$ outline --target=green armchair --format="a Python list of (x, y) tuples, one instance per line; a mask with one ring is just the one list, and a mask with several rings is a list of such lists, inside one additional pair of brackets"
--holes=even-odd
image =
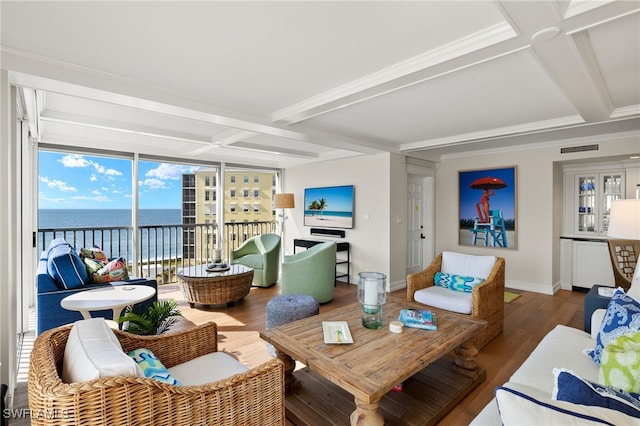
[(230, 264), (240, 264), (253, 269), (254, 273), (252, 285), (260, 287), (269, 287), (277, 282), (279, 271), (280, 241), (280, 237), (275, 234), (261, 234), (261, 235), (250, 238), (235, 250), (232, 250), (230, 254)]
[(281, 289), (281, 294), (301, 294), (313, 296), (320, 303), (326, 303), (333, 299), (335, 284), (336, 250), (336, 243), (332, 241), (316, 245), (303, 252), (285, 257), (282, 266)]

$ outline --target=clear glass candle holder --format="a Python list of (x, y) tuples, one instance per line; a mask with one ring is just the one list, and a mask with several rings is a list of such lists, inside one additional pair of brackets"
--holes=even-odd
[(376, 272), (362, 272), (358, 274), (358, 300), (362, 305), (362, 324), (365, 328), (374, 329), (380, 329), (383, 325), (383, 319), (382, 306), (386, 301), (386, 275)]

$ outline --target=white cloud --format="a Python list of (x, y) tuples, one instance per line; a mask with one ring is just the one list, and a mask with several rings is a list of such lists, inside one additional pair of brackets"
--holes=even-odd
[(140, 185), (148, 187), (152, 189), (158, 189), (165, 188), (165, 186), (164, 181), (163, 181), (159, 179), (146, 179), (140, 183), (142, 184)]
[[(59, 160), (63, 165), (64, 167), (75, 168), (79, 168), (94, 167), (97, 173), (101, 174), (105, 174), (108, 176), (120, 176), (123, 174), (119, 171), (114, 169), (107, 169), (102, 165), (97, 162), (87, 159), (83, 156), (78, 154), (68, 154), (63, 157)], [(96, 175), (92, 175), (90, 179), (93, 180), (97, 179)]]
[(94, 174), (92, 174), (89, 179), (92, 182), (97, 181), (97, 176)]
[(177, 180), (181, 179), (183, 174), (193, 173), (193, 171), (197, 169), (197, 167), (174, 164), (161, 163), (157, 168), (150, 170), (146, 172), (145, 177), (155, 178), (167, 180)]
[(96, 196), (102, 195), (98, 190), (93, 190), (91, 193), (94, 195), (98, 195)]
[(64, 167), (75, 168), (82, 168), (87, 167), (92, 164), (89, 160), (85, 159), (82, 155), (74, 154), (68, 154), (63, 157), (59, 160), (63, 165)]
[(49, 180), (49, 178), (45, 177), (39, 177), (40, 181), (46, 184), (48, 188), (57, 189), (64, 192), (77, 192), (77, 191), (76, 187), (70, 186), (65, 182), (60, 180)]

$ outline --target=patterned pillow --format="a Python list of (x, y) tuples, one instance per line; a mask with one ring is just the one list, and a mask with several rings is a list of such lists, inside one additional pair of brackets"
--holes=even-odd
[(151, 350), (144, 348), (140, 348), (132, 350), (128, 355), (133, 358), (143, 372), (145, 377), (154, 379), (166, 384), (175, 385), (182, 385), (179, 381), (175, 379), (167, 369), (153, 353)]
[(594, 349), (588, 349), (584, 352), (591, 357), (599, 366), (602, 352), (606, 344), (622, 335), (634, 333), (640, 330), (640, 302), (625, 294), (620, 287), (614, 293), (608, 305), (606, 313), (596, 339), (596, 345)]
[(91, 275), (92, 281), (98, 283), (109, 282), (123, 280), (128, 280), (128, 271), (125, 262), (123, 258), (119, 258), (111, 261), (103, 267), (96, 272)]
[(614, 386), (628, 392), (640, 393), (640, 332), (636, 332), (635, 334), (623, 335), (611, 341), (605, 346), (601, 355), (601, 359), (599, 373), (599, 382), (607, 385)]
[(583, 405), (604, 407), (615, 410), (636, 418), (640, 418), (640, 395), (626, 392), (612, 387), (606, 386), (585, 380), (579, 377), (573, 372), (569, 370), (555, 368), (553, 371), (555, 383), (552, 395), (552, 399), (559, 401), (564, 401)]
[(445, 273), (441, 272), (437, 272), (434, 277), (434, 283), (438, 286), (449, 288), (452, 290), (464, 292), (472, 292), (472, 288), (480, 284), (484, 280), (481, 278), (477, 278)]
[(107, 264), (91, 258), (84, 257), (82, 258), (86, 267), (87, 271), (90, 276), (97, 272)]
[(106, 255), (100, 247), (94, 245), (92, 248), (81, 248), (79, 254), (83, 259), (93, 259), (100, 262), (108, 263), (108, 259)]

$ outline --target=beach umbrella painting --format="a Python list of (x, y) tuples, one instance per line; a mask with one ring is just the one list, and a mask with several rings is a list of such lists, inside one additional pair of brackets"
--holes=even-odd
[(490, 223), (489, 204), (489, 198), (495, 194), (495, 190), (506, 188), (508, 186), (502, 179), (494, 177), (487, 176), (475, 180), (470, 184), (470, 188), (479, 190), (483, 190), (480, 202), (476, 204), (476, 209), (479, 219), (484, 223)]
[(499, 178), (491, 177), (488, 176), (477, 179), (470, 184), (470, 188), (479, 190), (500, 189), (506, 188), (508, 186), (503, 180)]

